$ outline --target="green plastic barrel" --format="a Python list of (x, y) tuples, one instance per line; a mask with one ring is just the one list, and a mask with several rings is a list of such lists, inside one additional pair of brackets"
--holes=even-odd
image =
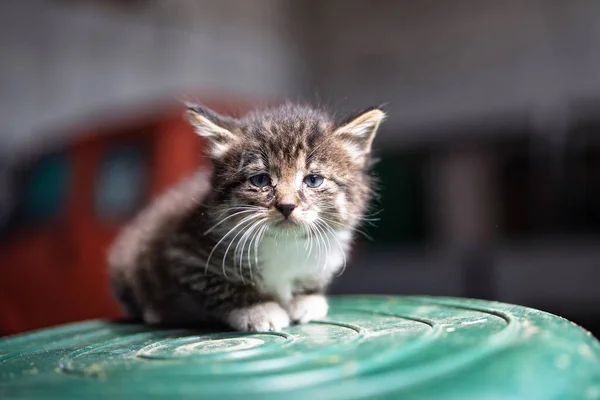
[(330, 298), (331, 311), (327, 319), (289, 328), (282, 332), (248, 333), (181, 330), (153, 330), (139, 325), (94, 321), (72, 324), (0, 340), (0, 398), (70, 398), (135, 399), (139, 398), (300, 399), (366, 399), (381, 398), (404, 399), (600, 399), (600, 343), (589, 332), (562, 318), (537, 310), (503, 303), (451, 298), (421, 297), (344, 296)]

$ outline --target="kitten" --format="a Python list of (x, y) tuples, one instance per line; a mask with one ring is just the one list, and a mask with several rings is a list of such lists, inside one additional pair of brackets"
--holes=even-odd
[(158, 198), (121, 232), (110, 250), (109, 261), (113, 293), (130, 316), (143, 319), (148, 324), (194, 324), (207, 320), (218, 320), (237, 330), (248, 331), (280, 330), (292, 323), (303, 323), (326, 316), (328, 308), (324, 292), (333, 277), (343, 269), (353, 236), (363, 216), (372, 192), (372, 179), (369, 172), (371, 143), (385, 115), (382, 110), (373, 107), (339, 124), (323, 111), (306, 106), (285, 104), (271, 109), (251, 113), (240, 119), (223, 116), (201, 106), (189, 105), (186, 114), (196, 133), (207, 139), (207, 151), (212, 163), (212, 170), (198, 172)]

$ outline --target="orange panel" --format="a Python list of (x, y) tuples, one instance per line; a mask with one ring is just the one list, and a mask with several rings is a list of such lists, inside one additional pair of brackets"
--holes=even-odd
[[(152, 158), (150, 169), (150, 193), (147, 200), (170, 187), (178, 180), (206, 163), (201, 151), (203, 143), (183, 118), (183, 107), (175, 107), (150, 119), (147, 113), (120, 125), (108, 125), (103, 129), (83, 134), (68, 147), (73, 167), (73, 179), (69, 191), (65, 212), (58, 223), (24, 231), (0, 246), (0, 334), (11, 334), (62, 323), (94, 318), (112, 318), (121, 315), (117, 305), (110, 296), (106, 262), (106, 251), (119, 229), (126, 220), (115, 223), (100, 220), (94, 210), (94, 191), (100, 162), (106, 150), (111, 143), (132, 139), (146, 140), (150, 143)], [(238, 115), (249, 109), (250, 103), (234, 103), (223, 100), (203, 103), (221, 113)], [(150, 131), (125, 132), (136, 127), (149, 127)]]

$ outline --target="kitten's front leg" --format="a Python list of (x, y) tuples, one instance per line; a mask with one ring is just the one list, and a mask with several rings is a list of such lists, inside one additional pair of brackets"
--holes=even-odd
[(219, 304), (216, 308), (217, 317), (235, 330), (244, 331), (278, 331), (290, 325), (290, 318), (287, 312), (271, 297), (260, 292), (254, 287), (242, 285), (238, 285), (221, 281), (218, 287), (213, 287), (213, 293), (220, 293), (215, 300)]
[(328, 312), (328, 305), (325, 296), (322, 294), (297, 294), (288, 306), (288, 312), (292, 321), (303, 324), (313, 320), (325, 318)]
[(225, 319), (228, 325), (237, 330), (246, 331), (278, 331), (290, 325), (290, 318), (287, 312), (277, 303), (272, 301), (258, 303), (245, 307), (235, 308), (226, 314)]
[(260, 291), (256, 287), (230, 281), (221, 276), (214, 274), (194, 274), (189, 269), (181, 268), (176, 271), (182, 285), (180, 289), (186, 290), (188, 298), (193, 299), (193, 305), (188, 308), (188, 312), (196, 312), (200, 309), (207, 313), (211, 318), (219, 321), (238, 331), (277, 331), (290, 326), (290, 319), (288, 313), (276, 302), (274, 297)]

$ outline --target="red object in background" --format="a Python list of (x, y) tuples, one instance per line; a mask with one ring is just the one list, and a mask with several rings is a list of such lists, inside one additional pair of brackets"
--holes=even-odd
[[(96, 318), (113, 318), (122, 316), (120, 309), (110, 296), (106, 260), (106, 250), (120, 228), (155, 195), (163, 191), (180, 179), (198, 168), (202, 163), (201, 151), (202, 142), (183, 118), (183, 108), (172, 108), (167, 111), (160, 109), (149, 119), (147, 114), (135, 121), (92, 131), (82, 135), (65, 147), (64, 155), (68, 162), (69, 174), (64, 203), (59, 214), (50, 221), (19, 229), (0, 245), (0, 334), (12, 334), (58, 324)], [(107, 218), (99, 214), (99, 210), (110, 210), (110, 205), (123, 200), (113, 191), (104, 196), (98, 189), (102, 176), (106, 176), (106, 183), (115, 182), (127, 175), (128, 168), (117, 169), (118, 163), (106, 163), (107, 155), (121, 144), (126, 145), (124, 152), (114, 154), (127, 154), (127, 149), (142, 149), (146, 157), (143, 197), (139, 205), (124, 216)], [(233, 114), (249, 109), (249, 103), (208, 101), (202, 103), (222, 113)], [(105, 206), (97, 200), (105, 196)], [(131, 183), (139, 183), (134, 177)]]

